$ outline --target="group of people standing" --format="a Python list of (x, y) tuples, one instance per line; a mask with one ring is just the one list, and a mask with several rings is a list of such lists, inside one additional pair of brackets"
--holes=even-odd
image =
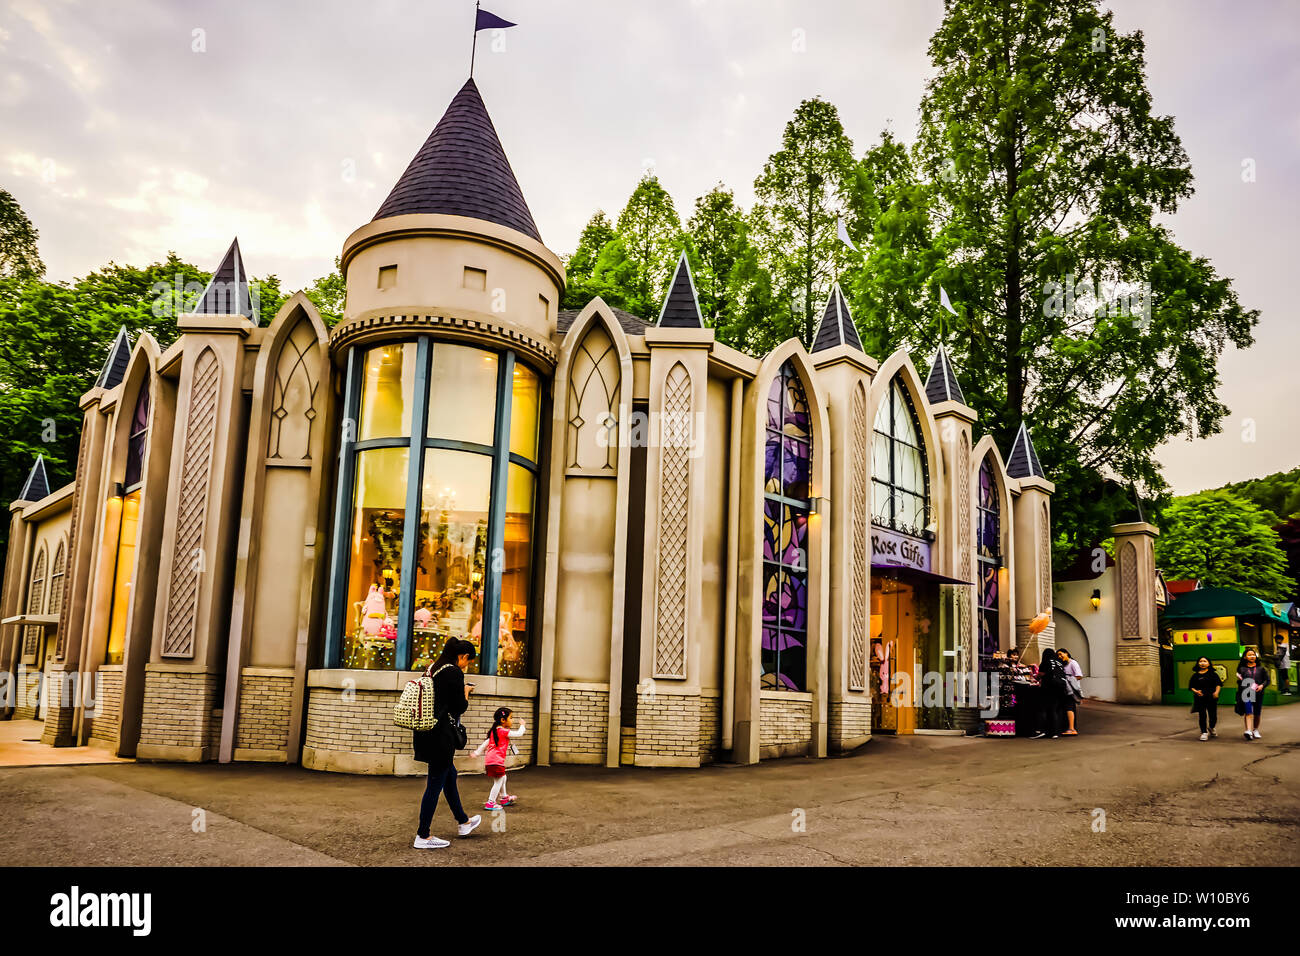
[(1055, 738), (1078, 735), (1077, 722), (1078, 706), (1082, 698), (1081, 679), (1083, 675), (1081, 667), (1066, 648), (1044, 649), (1038, 666), (1022, 662), (1019, 648), (1012, 648), (1007, 654), (1003, 677), (1012, 683), (1013, 709), (1018, 733), (1036, 738)]
[[(1248, 741), (1261, 738), (1260, 725), (1264, 691), (1270, 682), (1269, 670), (1260, 662), (1255, 648), (1247, 648), (1237, 666), (1237, 688), (1233, 711), (1244, 719), (1243, 738)], [(1199, 716), (1200, 740), (1204, 741), (1216, 736), (1218, 700), (1224, 682), (1207, 657), (1201, 656), (1195, 663), (1189, 682), (1193, 700), (1191, 711)]]

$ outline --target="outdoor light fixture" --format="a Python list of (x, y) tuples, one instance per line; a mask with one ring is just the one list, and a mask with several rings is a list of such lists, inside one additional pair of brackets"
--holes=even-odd
[(817, 515), (821, 514), (822, 508), (822, 504), (826, 499), (820, 496), (815, 496), (810, 499), (810, 515)]
[(1099, 589), (1094, 589), (1090, 598), (1090, 602), (1094, 610), (1099, 610), (1101, 603), (1101, 593)]

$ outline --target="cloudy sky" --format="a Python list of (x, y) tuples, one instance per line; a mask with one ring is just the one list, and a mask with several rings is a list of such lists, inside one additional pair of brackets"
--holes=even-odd
[[(236, 233), (253, 274), (277, 273), (292, 290), (329, 271), (346, 235), (370, 218), (467, 75), (473, 10), (468, 0), (265, 0), (261, 2), (0, 0), (0, 179), (37, 225), (50, 278), (71, 279), (112, 260), (145, 265), (173, 251), (211, 269)], [(615, 214), (650, 164), (684, 213), (713, 183), (725, 182), (747, 206), (755, 177), (799, 101), (816, 94), (832, 101), (860, 152), (887, 126), (910, 142), (929, 65), (925, 47), (943, 12), (940, 0), (637, 0), (488, 0), (486, 8), (521, 25), (500, 35), (481, 34), (476, 78), (546, 243), (560, 254), (571, 251), (582, 225), (597, 207)], [(1144, 31), (1155, 110), (1173, 114), (1196, 176), (1196, 194), (1171, 222), (1180, 242), (1233, 279), (1244, 304), (1263, 312), (1254, 349), (1223, 356), (1221, 398), (1233, 409), (1220, 437), (1166, 447), (1160, 455), (1179, 493), (1297, 466), (1300, 322), (1293, 307), (1300, 198), (1300, 4), (1287, 0), (1112, 0), (1118, 28)], [(1255, 181), (1242, 180), (1249, 159)]]

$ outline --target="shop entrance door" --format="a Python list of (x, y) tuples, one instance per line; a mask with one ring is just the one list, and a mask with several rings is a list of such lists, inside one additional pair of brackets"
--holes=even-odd
[(873, 707), (872, 716), (873, 732), (912, 734), (916, 727), (916, 688), (912, 685), (917, 672), (916, 659), (915, 592), (911, 584), (884, 577), (873, 577), (871, 599), (871, 686)]

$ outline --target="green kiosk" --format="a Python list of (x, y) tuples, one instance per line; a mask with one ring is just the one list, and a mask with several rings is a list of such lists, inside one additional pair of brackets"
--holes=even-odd
[[(1239, 590), (1227, 588), (1203, 588), (1184, 593), (1168, 605), (1161, 616), (1161, 622), (1171, 639), (1174, 670), (1174, 692), (1164, 695), (1164, 702), (1190, 704), (1192, 696), (1187, 686), (1195, 661), (1203, 655), (1219, 673), (1225, 685), (1220, 700), (1230, 706), (1237, 685), (1236, 668), (1246, 648), (1254, 648), (1270, 675), (1270, 683), (1264, 695), (1265, 706), (1278, 703), (1277, 655), (1289, 636), (1289, 620), (1283, 609)], [(1295, 700), (1283, 696), (1282, 701)]]

